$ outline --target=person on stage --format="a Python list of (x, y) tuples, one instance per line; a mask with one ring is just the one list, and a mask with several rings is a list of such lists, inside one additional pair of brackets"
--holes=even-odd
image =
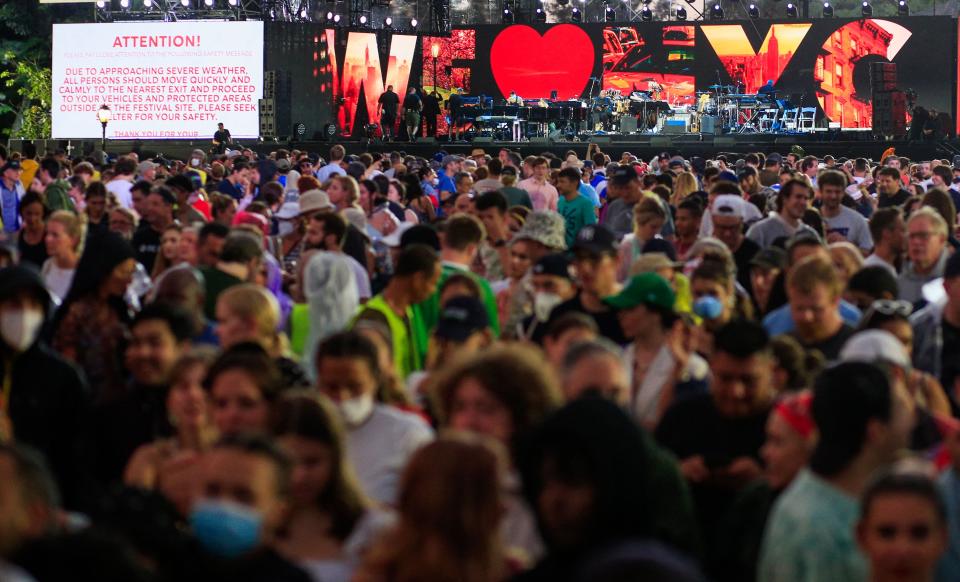
[(509, 96), (507, 100), (507, 105), (514, 105), (523, 106), (524, 104), (523, 98), (518, 95), (515, 91), (511, 91)]
[(648, 91), (650, 92), (651, 96), (654, 101), (658, 101), (662, 100), (663, 88), (656, 80), (651, 79), (648, 84)]
[(388, 85), (384, 93), (381, 94), (378, 100), (378, 115), (380, 119), (383, 141), (392, 141), (394, 137), (394, 128), (397, 118), (397, 114), (400, 103), (400, 98), (393, 90), (393, 85)]
[(767, 95), (772, 96), (776, 94), (776, 90), (775, 89), (773, 80), (767, 80), (766, 84), (762, 86), (758, 89), (758, 95)]
[(437, 133), (437, 117), (441, 112), (440, 108), (441, 96), (435, 91), (424, 94), (423, 101), (423, 107), (422, 114), (426, 127), (426, 131), (425, 135), (429, 137), (436, 137)]
[(405, 127), (410, 141), (415, 142), (421, 119), (421, 111), (423, 107), (422, 101), (418, 95), (415, 87), (411, 87), (403, 103)]
[(219, 154), (225, 153), (228, 145), (232, 145), (232, 138), (229, 130), (225, 129), (224, 125), (221, 121), (218, 125), (218, 129), (215, 133), (212, 142), (214, 145), (214, 153)]
[(462, 119), (462, 109), (463, 99), (461, 93), (461, 89), (454, 88), (447, 102), (450, 119), (449, 135), (451, 139), (459, 140), (461, 131)]

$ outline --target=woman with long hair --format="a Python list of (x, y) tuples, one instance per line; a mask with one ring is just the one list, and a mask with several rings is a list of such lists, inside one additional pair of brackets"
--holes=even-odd
[(313, 392), (290, 392), (277, 402), (271, 423), (273, 436), (293, 460), (294, 468), (291, 486), (291, 506), (290, 517), (279, 537), (277, 548), (284, 556), (300, 565), (318, 582), (348, 582), (359, 564), (362, 553), (382, 526), (387, 514), (371, 511), (372, 504), (363, 493), (346, 454), (346, 437), (335, 407), (325, 398)]
[(674, 180), (670, 201), (672, 205), (677, 206), (687, 197), (700, 189), (695, 175), (689, 172), (681, 172)]
[(150, 490), (161, 490), (185, 516), (192, 500), (192, 483), (198, 468), (199, 455), (210, 447), (217, 435), (211, 420), (209, 406), (203, 386), (204, 379), (216, 356), (216, 352), (210, 347), (192, 349), (180, 357), (174, 366), (165, 400), (167, 415), (175, 431), (174, 435), (143, 445), (131, 456), (124, 474), (124, 482), (128, 485)]
[(618, 281), (625, 281), (629, 276), (631, 266), (642, 253), (643, 248), (646, 242), (656, 237), (662, 229), (667, 217), (663, 206), (655, 197), (645, 196), (633, 207), (633, 231), (625, 236), (620, 244), (618, 255)]
[(316, 371), (314, 358), (317, 346), (323, 339), (346, 329), (359, 308), (359, 293), (354, 273), (345, 255), (324, 251), (318, 251), (309, 258), (303, 276), (303, 292), (309, 307), (310, 322), (302, 362), (310, 378), (316, 379)]
[(160, 248), (155, 261), (151, 279), (156, 280), (168, 269), (177, 264), (179, 252), (179, 242), (182, 231), (181, 227), (177, 224), (170, 224), (161, 234)]
[(42, 196), (34, 192), (29, 192), (21, 199), (19, 210), (22, 226), (16, 236), (16, 240), (21, 262), (27, 262), (39, 268), (45, 263), (49, 256), (46, 247), (46, 209)]
[(494, 445), (475, 437), (449, 435), (420, 449), (411, 459), (403, 475), (398, 505), (399, 521), (371, 550), (355, 580), (359, 582), (410, 582), (428, 580), (435, 582), (499, 582), (509, 574), (499, 534), (502, 507), (500, 480), (503, 474), (503, 462)]
[(76, 275), (64, 300), (57, 312), (52, 327), (52, 347), (85, 371), (89, 385), (94, 389), (94, 402), (103, 403), (111, 400), (125, 392), (127, 378), (123, 364), (123, 356), (129, 330), (130, 314), (124, 296), (133, 278), (137, 265), (133, 248), (119, 234), (108, 232), (89, 237), (76, 269)]
[(80, 248), (83, 237), (83, 224), (74, 213), (67, 211), (55, 211), (49, 218), (47, 222), (45, 240), (46, 251), (49, 258), (42, 264), (41, 273), (48, 290), (54, 295), (57, 300), (63, 300), (67, 295), (71, 287), (80, 258)]

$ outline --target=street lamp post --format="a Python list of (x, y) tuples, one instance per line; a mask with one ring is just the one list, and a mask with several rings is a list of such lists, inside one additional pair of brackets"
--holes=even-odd
[(440, 50), (440, 46), (438, 43), (434, 42), (431, 47), (431, 52), (433, 60), (433, 84), (434, 92), (437, 92), (437, 61), (439, 54)]
[(105, 147), (107, 126), (111, 118), (112, 114), (110, 107), (106, 104), (105, 104), (100, 107), (97, 113), (98, 120), (101, 122), (102, 130), (101, 151), (105, 154), (106, 152)]

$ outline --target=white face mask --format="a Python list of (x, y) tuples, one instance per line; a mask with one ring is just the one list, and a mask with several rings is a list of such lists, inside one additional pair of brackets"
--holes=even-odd
[(43, 324), (44, 318), (42, 311), (30, 309), (26, 310), (9, 310), (0, 314), (0, 335), (6, 344), (18, 352), (24, 352), (33, 344), (37, 337)]
[(372, 413), (375, 402), (372, 394), (367, 394), (346, 400), (343, 400), (338, 403), (338, 407), (344, 422), (348, 427), (356, 427), (363, 423)]
[(282, 237), (292, 233), (294, 230), (294, 222), (286, 220), (282, 220), (278, 222), (278, 235)]
[(551, 312), (556, 306), (563, 302), (562, 297), (553, 293), (539, 292), (534, 295), (534, 312), (536, 319), (540, 322), (544, 322), (548, 321)]

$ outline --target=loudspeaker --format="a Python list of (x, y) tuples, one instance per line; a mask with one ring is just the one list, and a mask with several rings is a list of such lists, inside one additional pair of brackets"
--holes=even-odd
[(873, 92), (884, 91), (893, 91), (897, 89), (897, 65), (894, 63), (874, 62), (871, 66), (870, 72), (871, 76), (871, 86)]
[(598, 144), (611, 144), (612, 142), (610, 135), (601, 135), (599, 136), (593, 136), (590, 140), (590, 142)]
[(707, 134), (716, 134), (716, 129), (719, 124), (719, 117), (715, 116), (709, 116), (705, 115), (700, 117), (700, 133)]
[(874, 92), (873, 97), (873, 104), (872, 127), (875, 133), (884, 135), (901, 136), (906, 134), (906, 102), (905, 93), (898, 91)]
[(473, 138), (472, 143), (477, 144), (488, 144), (493, 142), (493, 138), (490, 136), (478, 136)]
[(636, 132), (638, 128), (638, 122), (636, 118), (631, 116), (626, 116), (620, 119), (620, 132), (624, 134)]

